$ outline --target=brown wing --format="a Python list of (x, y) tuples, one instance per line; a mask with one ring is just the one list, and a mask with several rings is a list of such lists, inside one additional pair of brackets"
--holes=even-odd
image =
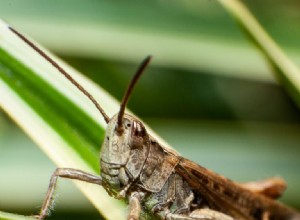
[(262, 219), (264, 215), (268, 214), (276, 219), (286, 219), (296, 213), (294, 211), (266, 197), (243, 188), (228, 179), (213, 172), (191, 161), (184, 158), (180, 158), (180, 161), (175, 169), (189, 184), (191, 187), (205, 198), (211, 208), (229, 215), (235, 218), (243, 220), (251, 220)]
[(229, 190), (230, 186), (229, 185), (231, 181), (210, 171), (203, 167), (191, 161), (184, 158), (182, 158), (175, 169), (189, 184), (190, 186), (204, 197), (208, 203), (209, 207), (216, 210), (227, 214), (239, 219), (247, 220), (254, 219), (247, 216), (247, 212), (237, 208), (235, 204), (226, 198), (234, 196), (233, 190)]

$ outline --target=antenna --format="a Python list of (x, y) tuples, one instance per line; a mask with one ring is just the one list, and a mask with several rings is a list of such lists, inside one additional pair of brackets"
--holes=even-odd
[(73, 78), (60, 66), (44, 52), (35, 45), (28, 39), (20, 33), (11, 27), (8, 28), (19, 37), (32, 48), (46, 60), (50, 63), (62, 74), (74, 85), (86, 96), (90, 99), (98, 110), (102, 115), (106, 123), (108, 123), (110, 119), (104, 111), (100, 105), (88, 91), (86, 90)]
[(122, 101), (120, 105), (120, 109), (118, 115), (117, 126), (117, 130), (120, 134), (121, 133), (123, 132), (123, 128), (122, 121), (124, 115), (126, 104), (127, 106), (128, 100), (136, 83), (143, 72), (149, 63), (152, 57), (152, 56), (149, 55), (144, 59), (137, 70), (130, 83), (123, 97)]

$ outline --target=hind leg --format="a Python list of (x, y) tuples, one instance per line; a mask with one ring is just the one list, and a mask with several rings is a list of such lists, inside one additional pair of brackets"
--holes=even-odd
[(265, 180), (251, 182), (243, 183), (240, 184), (242, 187), (247, 189), (253, 192), (261, 194), (270, 198), (275, 199), (279, 198), (284, 192), (286, 188), (286, 183), (284, 180), (284, 179), (277, 177), (271, 177), (273, 178), (263, 179)]
[(205, 209), (207, 208), (203, 209), (198, 209), (189, 214), (179, 214), (171, 213), (169, 210), (160, 212), (159, 215), (163, 218), (161, 219), (170, 220), (234, 220), (234, 218), (220, 212), (215, 211), (210, 209)]
[(223, 213), (206, 208), (202, 208), (204, 209), (198, 209), (193, 211), (189, 216), (194, 218), (197, 219), (202, 219), (203, 216), (208, 219), (215, 220), (235, 220), (232, 217)]

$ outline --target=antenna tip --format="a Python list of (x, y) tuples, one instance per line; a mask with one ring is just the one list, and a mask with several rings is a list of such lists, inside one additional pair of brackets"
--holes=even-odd
[(152, 55), (149, 55), (145, 57), (141, 64), (139, 69), (140, 73), (144, 71), (142, 70), (148, 65), (152, 58)]
[(153, 56), (151, 55), (147, 55), (149, 56), (146, 56), (145, 60), (148, 62), (152, 59)]

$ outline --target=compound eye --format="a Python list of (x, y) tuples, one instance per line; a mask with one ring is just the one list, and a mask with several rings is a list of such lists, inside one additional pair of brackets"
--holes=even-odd
[(139, 123), (135, 121), (133, 121), (132, 124), (132, 135), (135, 136), (144, 136), (146, 134), (144, 126)]
[(143, 126), (139, 123), (135, 121), (132, 122), (131, 135), (131, 146), (133, 149), (143, 147), (146, 134), (146, 130), (145, 130), (144, 126)]

